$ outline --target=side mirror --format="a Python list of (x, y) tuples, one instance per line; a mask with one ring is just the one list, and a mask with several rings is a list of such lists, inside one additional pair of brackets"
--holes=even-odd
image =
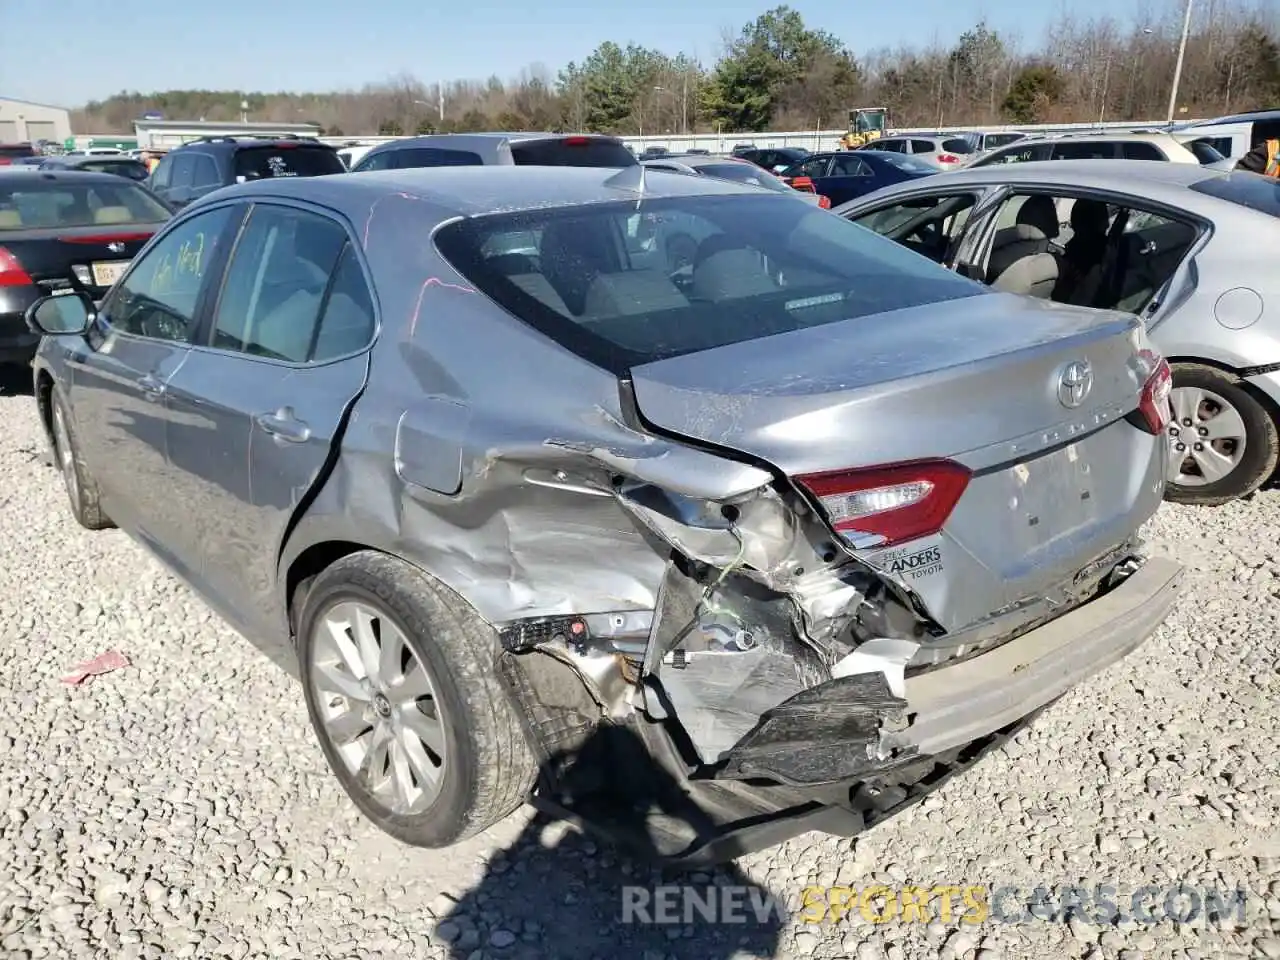
[(77, 292), (43, 297), (30, 306), (25, 313), (25, 320), (30, 330), (37, 334), (54, 336), (85, 333), (97, 311), (91, 299), (85, 294)]

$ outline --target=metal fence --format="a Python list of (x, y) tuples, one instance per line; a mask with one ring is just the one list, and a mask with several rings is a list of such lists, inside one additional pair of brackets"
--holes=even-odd
[[(718, 153), (728, 153), (735, 145), (749, 143), (761, 148), (780, 147), (798, 147), (813, 151), (838, 150), (840, 139), (847, 130), (829, 130), (750, 133), (705, 133), (682, 135), (623, 136), (622, 140), (638, 152), (652, 146), (664, 147), (672, 152), (683, 152), (692, 149), (703, 149)], [(1108, 130), (1163, 129), (1170, 125), (1165, 120), (1092, 123), (954, 127), (932, 128), (902, 128), (887, 130), (886, 135), (913, 133), (928, 135), (978, 132), (1073, 133)], [(321, 137), (322, 141), (339, 147), (353, 144), (372, 145), (404, 138), (400, 137), (373, 136), (369, 137)]]

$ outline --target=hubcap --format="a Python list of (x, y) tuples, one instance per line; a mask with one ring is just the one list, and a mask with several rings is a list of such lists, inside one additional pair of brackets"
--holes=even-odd
[(1173, 418), (1168, 428), (1170, 452), (1167, 478), (1170, 483), (1191, 487), (1207, 485), (1222, 480), (1238, 467), (1246, 448), (1246, 429), (1240, 414), (1225, 398), (1214, 392), (1200, 387), (1173, 387), (1170, 396)]
[(61, 472), (69, 495), (73, 503), (78, 503), (78, 479), (75, 469), (74, 456), (61, 407), (54, 405), (53, 416), (56, 451)]
[(310, 682), (321, 717), (322, 733), (335, 749), (350, 774), (379, 806), (396, 815), (417, 814), (429, 807), (439, 793), (447, 763), (442, 709), (430, 674), (391, 619), (369, 603), (346, 601), (333, 605), (317, 622), (311, 644)]

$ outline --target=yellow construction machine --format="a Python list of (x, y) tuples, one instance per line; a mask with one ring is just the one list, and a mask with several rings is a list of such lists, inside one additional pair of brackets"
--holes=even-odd
[(849, 110), (849, 131), (840, 139), (841, 149), (851, 150), (855, 149), (881, 137), (885, 134), (887, 125), (887, 109), (883, 107), (857, 108)]

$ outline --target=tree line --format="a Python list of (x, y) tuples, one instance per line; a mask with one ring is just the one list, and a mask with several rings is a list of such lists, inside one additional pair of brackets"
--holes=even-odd
[[(979, 21), (952, 45), (873, 50), (856, 56), (839, 37), (806, 23), (798, 11), (782, 5), (764, 13), (725, 40), (720, 58), (708, 65), (687, 56), (608, 41), (553, 75), (544, 65), (531, 65), (513, 79), (457, 80), (437, 87), (405, 74), (352, 91), (317, 93), (178, 90), (155, 93), (123, 92), (72, 112), (73, 129), (90, 133), (131, 133), (133, 121), (151, 110), (175, 120), (238, 121), (245, 100), (250, 120), (315, 123), (331, 136), (419, 134), (489, 130), (570, 130), (628, 135), (843, 128), (852, 106), (884, 106), (895, 128), (1162, 119), (1166, 114), (1182, 27), (1182, 2), (1171, 0), (1169, 9), (1122, 26), (1112, 19), (1085, 20), (1066, 15), (1051, 25), (1036, 48)], [(1187, 119), (1280, 106), (1280, 8), (1268, 0), (1202, 0), (1196, 4), (1175, 114)]]

